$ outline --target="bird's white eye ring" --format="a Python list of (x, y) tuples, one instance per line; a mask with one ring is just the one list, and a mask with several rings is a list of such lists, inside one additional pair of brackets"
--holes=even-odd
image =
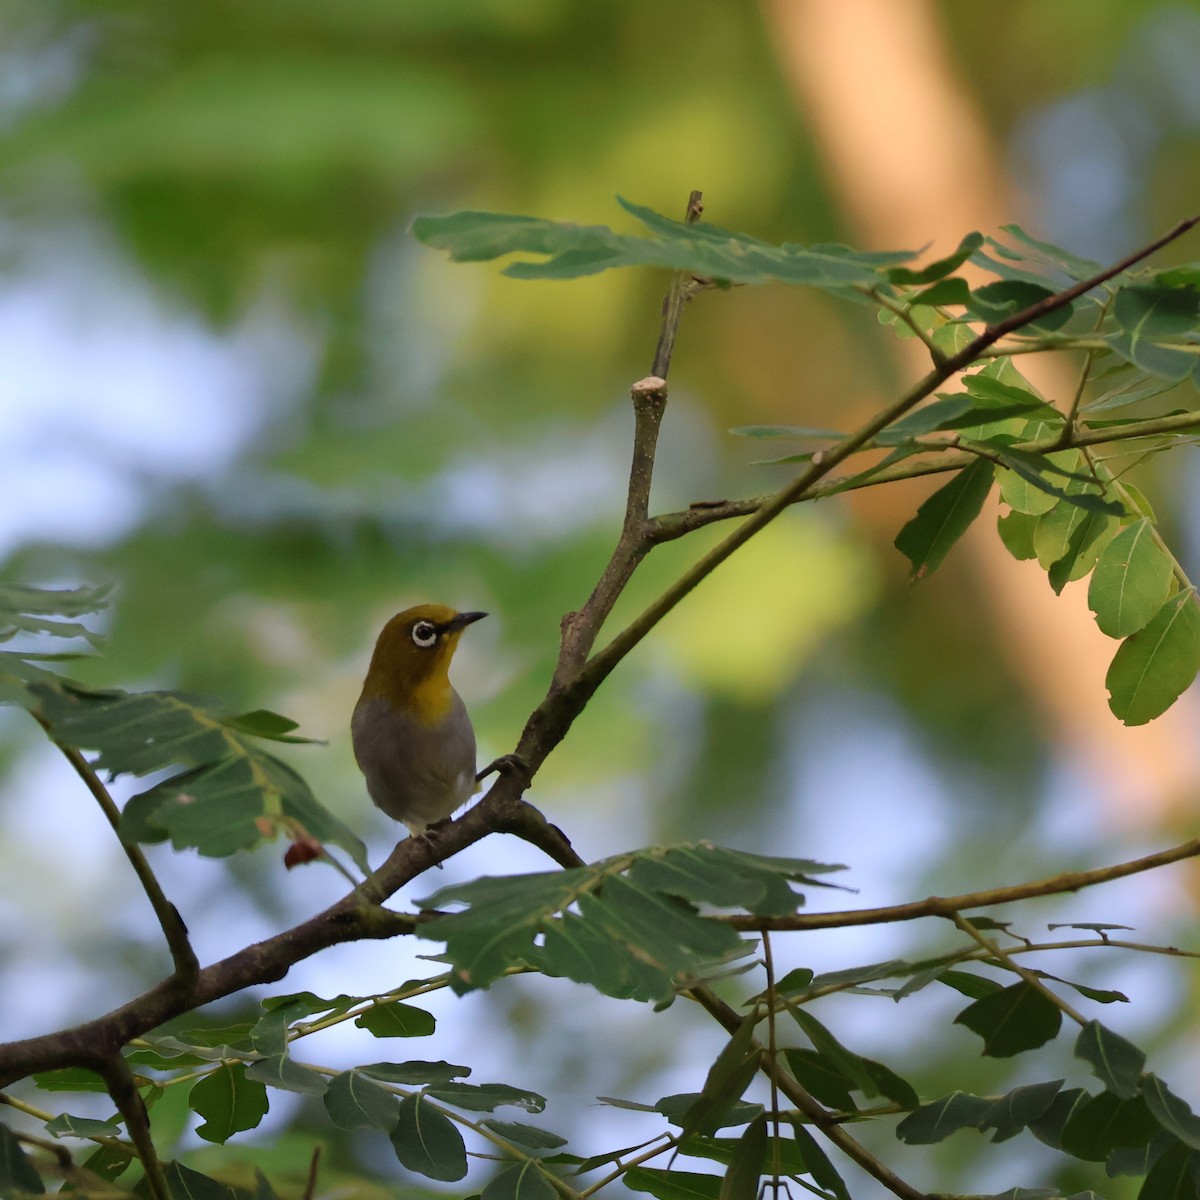
[(431, 648), (438, 640), (438, 631), (435, 625), (425, 619), (414, 624), (411, 633), (412, 640), (417, 647), (424, 649)]

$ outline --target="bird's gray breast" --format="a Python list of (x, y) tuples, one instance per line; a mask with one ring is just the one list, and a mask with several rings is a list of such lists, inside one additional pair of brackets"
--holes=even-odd
[(360, 701), (352, 717), (352, 736), (356, 759), (365, 776), (372, 800), (386, 813), (417, 831), (449, 816), (470, 798), (475, 789), (476, 751), (474, 733), (463, 702), (456, 692), (452, 692), (451, 712), (440, 722), (430, 727), (379, 696)]

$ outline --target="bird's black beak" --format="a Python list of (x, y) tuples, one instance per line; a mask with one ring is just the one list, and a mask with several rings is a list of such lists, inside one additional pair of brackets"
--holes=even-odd
[(487, 616), (486, 612), (466, 612), (458, 614), (442, 625), (442, 631), (447, 632), (457, 631)]

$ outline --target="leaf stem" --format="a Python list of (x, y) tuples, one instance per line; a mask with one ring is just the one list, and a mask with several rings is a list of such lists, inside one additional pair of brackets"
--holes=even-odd
[(1019, 964), (993, 939), (988, 938), (967, 918), (960, 913), (953, 913), (952, 918), (956, 926), (975, 941), (990, 954), (1002, 962), (1029, 986), (1041, 994), (1057, 1008), (1081, 1026), (1087, 1024), (1087, 1020), (1078, 1011), (1049, 988), (1035, 974)]

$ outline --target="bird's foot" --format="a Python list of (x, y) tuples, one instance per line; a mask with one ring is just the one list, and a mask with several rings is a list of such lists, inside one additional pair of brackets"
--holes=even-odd
[(510, 753), (497, 758), (477, 773), (476, 782), (481, 782), (490, 775), (496, 773), (505, 773), (517, 776), (526, 787), (531, 783), (532, 773), (528, 764), (523, 757), (515, 753)]

